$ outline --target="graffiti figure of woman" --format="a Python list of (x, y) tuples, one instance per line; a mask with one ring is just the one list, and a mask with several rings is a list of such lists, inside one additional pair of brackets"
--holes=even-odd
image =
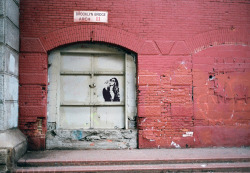
[(118, 80), (115, 78), (110, 78), (112, 79), (108, 80), (105, 82), (106, 86), (106, 87), (103, 88), (103, 99), (104, 97), (105, 102), (118, 102), (120, 101), (119, 86)]

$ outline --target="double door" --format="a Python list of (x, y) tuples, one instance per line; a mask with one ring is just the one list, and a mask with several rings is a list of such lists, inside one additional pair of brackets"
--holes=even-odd
[(60, 128), (73, 129), (82, 129), (100, 128), (117, 129), (124, 128), (125, 122), (124, 118), (125, 114), (125, 54), (93, 54), (71, 53), (60, 54), (60, 116), (59, 120)]

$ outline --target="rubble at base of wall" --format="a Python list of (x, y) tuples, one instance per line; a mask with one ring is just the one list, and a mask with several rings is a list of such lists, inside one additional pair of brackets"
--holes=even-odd
[(47, 132), (46, 139), (46, 149), (130, 149), (137, 148), (137, 130), (133, 129), (123, 130), (105, 130), (97, 129), (99, 130), (94, 129), (96, 130), (52, 130)]

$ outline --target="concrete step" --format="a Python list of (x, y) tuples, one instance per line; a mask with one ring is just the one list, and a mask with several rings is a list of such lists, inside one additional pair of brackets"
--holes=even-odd
[(182, 163), (174, 164), (151, 164), (143, 165), (145, 164), (135, 165), (109, 165), (103, 166), (105, 165), (99, 166), (65, 166), (55, 167), (57, 166), (51, 167), (53, 166), (47, 167), (34, 167), (18, 168), (13, 172), (19, 173), (40, 172), (96, 172), (100, 172), (104, 173), (113, 172), (122, 173), (120, 172), (129, 173), (147, 172), (150, 173), (154, 172), (157, 173), (161, 173), (166, 171), (191, 172), (219, 172), (217, 171), (224, 172), (231, 172), (235, 171), (244, 172), (249, 172), (250, 170), (250, 162), (238, 162), (236, 163), (193, 163), (180, 164)]
[(204, 158), (200, 159), (196, 158), (183, 158), (179, 159), (173, 159), (153, 160), (147, 160), (143, 159), (139, 160), (125, 160), (127, 159), (121, 160), (104, 160), (106, 161), (100, 160), (93, 161), (89, 160), (84, 161), (80, 160), (51, 160), (46, 160), (42, 159), (38, 160), (28, 160), (20, 159), (17, 164), (17, 166), (22, 167), (29, 167), (50, 166), (84, 166), (89, 165), (87, 166), (104, 165), (140, 165), (145, 164), (143, 165), (150, 164), (170, 164), (191, 163), (225, 163), (246, 162), (250, 162), (250, 158)]
[(128, 150), (51, 150), (35, 152), (29, 152), (18, 161), (16, 172), (91, 172), (150, 172), (173, 171), (205, 171), (209, 172), (218, 171), (225, 171), (229, 172), (234, 171), (250, 171), (250, 148), (204, 148), (202, 149), (150, 149)]

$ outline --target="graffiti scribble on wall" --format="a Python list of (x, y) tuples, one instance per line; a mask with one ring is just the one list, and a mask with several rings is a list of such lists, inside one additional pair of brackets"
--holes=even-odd
[(115, 78), (111, 78), (111, 79), (106, 81), (105, 84), (106, 85), (103, 89), (103, 97), (105, 101), (106, 102), (110, 102), (115, 101), (113, 102), (118, 102), (120, 101), (119, 86), (118, 80)]

